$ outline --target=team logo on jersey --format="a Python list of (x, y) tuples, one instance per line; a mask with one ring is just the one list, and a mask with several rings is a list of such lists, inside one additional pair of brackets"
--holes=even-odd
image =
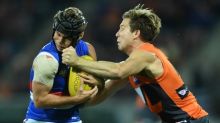
[(186, 85), (182, 85), (180, 88), (176, 89), (177, 94), (178, 94), (181, 99), (184, 99), (189, 93), (188, 87)]

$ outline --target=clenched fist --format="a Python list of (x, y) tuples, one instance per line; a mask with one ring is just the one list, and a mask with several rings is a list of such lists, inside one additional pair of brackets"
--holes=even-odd
[(75, 50), (72, 46), (70, 47), (69, 47), (63, 50), (62, 57), (62, 63), (67, 65), (74, 66), (74, 64), (76, 64), (79, 57), (78, 56), (75, 51)]

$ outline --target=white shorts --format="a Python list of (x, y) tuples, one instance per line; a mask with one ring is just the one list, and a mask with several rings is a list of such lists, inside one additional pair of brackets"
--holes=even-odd
[[(26, 119), (22, 122), (25, 123), (55, 123), (53, 122), (49, 122), (39, 121), (32, 119)], [(82, 123), (81, 119), (80, 121), (74, 122), (67, 122), (70, 123)]]

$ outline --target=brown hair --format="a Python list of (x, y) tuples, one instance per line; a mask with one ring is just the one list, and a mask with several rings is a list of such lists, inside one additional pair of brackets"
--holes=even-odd
[(142, 5), (138, 4), (138, 5), (124, 13), (122, 17), (124, 18), (128, 18), (130, 19), (130, 23), (131, 32), (135, 31), (136, 30), (140, 30), (140, 34), (142, 39), (148, 41), (153, 41), (157, 36), (160, 32), (161, 24), (161, 20), (152, 10), (147, 8), (143, 8), (144, 5)]

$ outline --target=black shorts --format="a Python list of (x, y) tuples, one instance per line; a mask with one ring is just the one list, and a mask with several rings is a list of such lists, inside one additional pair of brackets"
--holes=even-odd
[(170, 122), (162, 121), (162, 123), (209, 123), (209, 121), (208, 116), (204, 116), (206, 117), (203, 117), (199, 119), (187, 119), (175, 122), (174, 120), (174, 122)]

